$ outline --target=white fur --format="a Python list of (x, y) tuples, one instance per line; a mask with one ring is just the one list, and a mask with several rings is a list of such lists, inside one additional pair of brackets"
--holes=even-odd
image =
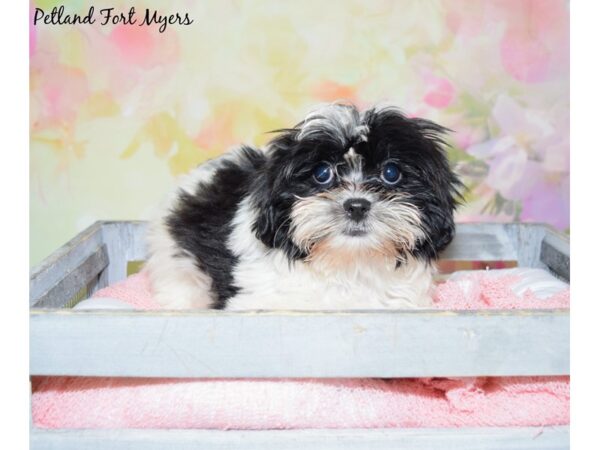
[(147, 238), (149, 257), (145, 267), (149, 274), (155, 299), (164, 307), (170, 309), (206, 309), (210, 307), (214, 299), (210, 290), (211, 280), (209, 276), (198, 269), (192, 256), (187, 254), (178, 246), (170, 235), (164, 222), (165, 212), (170, 210), (176, 203), (182, 191), (193, 194), (200, 182), (209, 183), (217, 170), (225, 161), (236, 160), (239, 156), (239, 149), (236, 148), (213, 160), (207, 161), (180, 179), (179, 187), (169, 196), (159, 212), (161, 214), (150, 222)]
[(314, 134), (321, 133), (326, 133), (331, 137), (337, 140), (342, 145), (354, 140), (367, 141), (367, 135), (369, 131), (368, 126), (361, 124), (361, 116), (356, 109), (338, 103), (334, 103), (321, 106), (310, 112), (305, 119), (300, 125), (300, 131), (297, 136), (297, 140), (302, 140)]
[(148, 233), (148, 243), (150, 256), (145, 266), (152, 284), (154, 299), (166, 309), (206, 309), (210, 307), (213, 300), (210, 290), (211, 280), (209, 276), (198, 269), (190, 255), (174, 256), (182, 251), (176, 244), (169, 234), (163, 221), (159, 220), (151, 224)]

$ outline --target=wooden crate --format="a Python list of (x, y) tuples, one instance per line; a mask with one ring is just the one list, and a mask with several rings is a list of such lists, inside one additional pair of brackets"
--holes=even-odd
[[(50, 256), (30, 273), (30, 375), (51, 375), (160, 377), (410, 377), (553, 375), (569, 375), (569, 311), (563, 310), (461, 311), (289, 311), (86, 311), (69, 309), (77, 300), (126, 277), (130, 263), (145, 259), (144, 222), (97, 222)], [(42, 430), (31, 427), (31, 448), (92, 449), (192, 449), (256, 449), (268, 447), (287, 449), (322, 448), (368, 449), (399, 448), (471, 449), (568, 448), (568, 427), (518, 428), (243, 431), (175, 430)], [(458, 224), (456, 237), (443, 256), (443, 267), (518, 266), (544, 268), (562, 280), (569, 281), (569, 242), (564, 236), (541, 224)]]

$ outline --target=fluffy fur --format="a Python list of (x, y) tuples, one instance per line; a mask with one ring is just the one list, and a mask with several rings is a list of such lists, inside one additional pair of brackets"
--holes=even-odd
[(164, 213), (150, 225), (148, 269), (157, 301), (169, 308), (266, 309), (327, 309), (410, 308), (429, 306), (435, 257), (452, 241), (454, 233), (453, 214), (462, 185), (451, 170), (445, 154), (443, 136), (446, 129), (430, 121), (407, 117), (394, 107), (376, 107), (361, 113), (352, 105), (333, 104), (317, 109), (293, 128), (280, 130), (264, 151), (243, 146), (196, 168), (170, 197)]

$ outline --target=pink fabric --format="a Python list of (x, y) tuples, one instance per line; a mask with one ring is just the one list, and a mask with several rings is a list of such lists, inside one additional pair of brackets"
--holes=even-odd
[(495, 378), (462, 380), (432, 379), (401, 379), (393, 380), (369, 379), (301, 380), (297, 379), (271, 380), (223, 379), (209, 380), (78, 378), (60, 377), (33, 380), (33, 419), (36, 427), (53, 428), (168, 428), (249, 429), (454, 427), (495, 426), (534, 426), (567, 424), (569, 420), (569, 383), (567, 377), (549, 378)]
[[(541, 426), (569, 424), (569, 377), (433, 378), (384, 380), (378, 379), (167, 379), (68, 377), (33, 377), (32, 412), (35, 426), (43, 428), (181, 428), (228, 429), (372, 428), (510, 426)], [(527, 308), (569, 307), (569, 289), (544, 300), (538, 299), (530, 290), (521, 298), (509, 290), (516, 277), (490, 278), (479, 272), (475, 289), (465, 293), (454, 280), (438, 285), (434, 298), (436, 309)], [(158, 305), (152, 300), (146, 275), (142, 273), (130, 277), (125, 281), (97, 292), (96, 296), (118, 298), (140, 309), (157, 309)]]
[(161, 309), (160, 305), (153, 299), (150, 282), (146, 272), (142, 272), (129, 276), (127, 279), (95, 292), (93, 298), (107, 297), (121, 300), (133, 306), (137, 309), (146, 310), (152, 310)]
[(504, 309), (538, 309), (569, 308), (570, 300), (570, 290), (566, 289), (548, 298), (540, 299), (529, 288), (521, 298), (511, 290), (511, 286), (521, 279), (513, 275), (493, 277), (487, 275), (485, 271), (475, 271), (471, 273), (465, 273), (460, 279), (464, 281), (471, 281), (469, 290), (461, 289), (460, 282), (450, 280), (437, 286), (433, 295), (434, 303), (434, 308), (440, 309), (459, 310)]

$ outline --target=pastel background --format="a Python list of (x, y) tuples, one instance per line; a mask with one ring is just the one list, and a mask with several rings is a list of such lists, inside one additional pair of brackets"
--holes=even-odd
[[(563, 230), (569, 229), (569, 4), (561, 0), (418, 0), (236, 1), (232, 0), (151, 2), (113, 0), (93, 3), (96, 8), (113, 7), (118, 11), (157, 9), (162, 13), (187, 12), (195, 22), (188, 26), (170, 25), (162, 35), (156, 27), (117, 25), (33, 25), (30, 16), (30, 258), (33, 265), (97, 219), (146, 219), (173, 185), (177, 176), (239, 142), (263, 145), (270, 137), (264, 132), (294, 124), (315, 104), (346, 98), (364, 108), (378, 101), (392, 101), (410, 114), (432, 119), (456, 131), (449, 137), (452, 162), (469, 188), (466, 205), (458, 212), (458, 221), (543, 221)], [(31, 11), (64, 5), (67, 13), (86, 13), (91, 2), (46, 0), (31, 2)]]

